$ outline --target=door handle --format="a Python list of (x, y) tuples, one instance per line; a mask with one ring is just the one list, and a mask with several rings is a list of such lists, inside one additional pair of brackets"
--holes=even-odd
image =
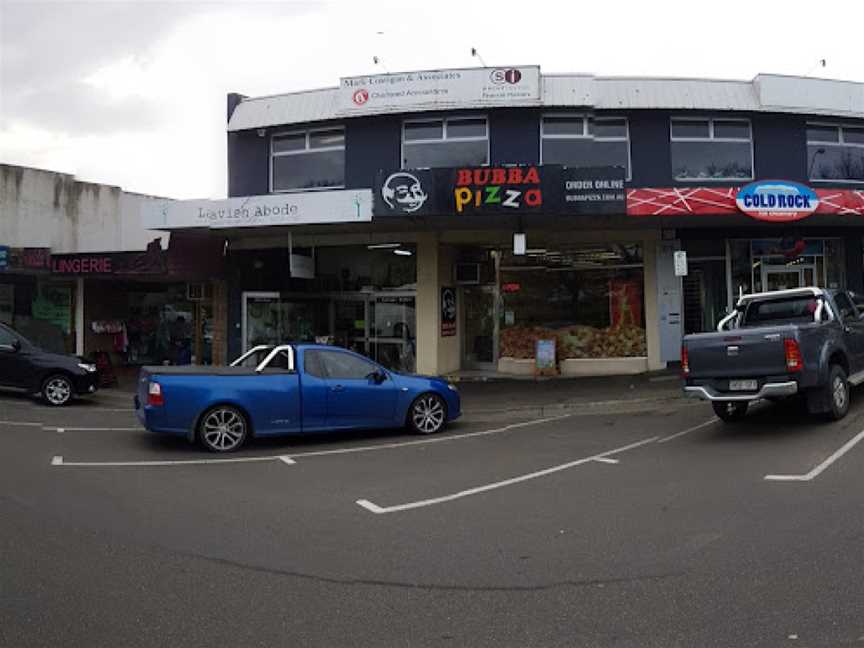
[(331, 386), (331, 391), (334, 392), (340, 392), (344, 391), (344, 387), (341, 385), (336, 385), (332, 387)]

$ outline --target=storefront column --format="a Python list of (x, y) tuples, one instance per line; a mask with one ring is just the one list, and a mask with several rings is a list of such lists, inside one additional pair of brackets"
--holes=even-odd
[(653, 239), (644, 241), (644, 292), (647, 361), (649, 371), (654, 371), (664, 369), (666, 365), (661, 359), (658, 317), (657, 248), (656, 241)]
[(416, 357), (417, 373), (434, 375), (439, 373), (439, 354), (440, 326), (439, 319), (440, 271), (439, 246), (437, 232), (418, 233), (416, 251), (417, 255), (416, 266), (417, 283), (416, 306)]
[(85, 288), (85, 284), (83, 276), (76, 279), (75, 300), (75, 331), (76, 335), (75, 346), (75, 353), (80, 356), (84, 354), (85, 324), (84, 310)]

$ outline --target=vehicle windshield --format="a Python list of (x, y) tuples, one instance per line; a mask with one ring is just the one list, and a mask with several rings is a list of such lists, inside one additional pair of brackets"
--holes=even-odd
[(741, 325), (743, 327), (763, 326), (767, 324), (809, 323), (815, 321), (815, 315), (819, 307), (819, 300), (811, 295), (804, 295), (778, 299), (754, 301), (746, 305)]

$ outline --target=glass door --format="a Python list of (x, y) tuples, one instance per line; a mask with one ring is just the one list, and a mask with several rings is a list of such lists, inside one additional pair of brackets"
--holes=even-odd
[(464, 330), (463, 345), (463, 367), (467, 369), (487, 370), (491, 371), (497, 369), (497, 360), (496, 301), (496, 290), (494, 286), (464, 286), (463, 291)]
[(245, 292), (243, 296), (242, 331), (243, 352), (258, 345), (277, 345), (282, 338), (280, 297), (278, 292)]
[(368, 351), (366, 341), (367, 305), (367, 299), (363, 296), (352, 298), (341, 298), (334, 300), (334, 344), (341, 347), (366, 355)]
[(378, 293), (369, 300), (370, 311), (368, 334), (369, 356), (387, 368), (406, 373), (415, 372), (416, 356), (415, 342), (416, 338), (416, 302), (414, 294), (384, 294)]
[(763, 291), (767, 292), (780, 290), (793, 289), (805, 286), (804, 277), (804, 272), (805, 268), (800, 266), (774, 265), (762, 265), (762, 279)]

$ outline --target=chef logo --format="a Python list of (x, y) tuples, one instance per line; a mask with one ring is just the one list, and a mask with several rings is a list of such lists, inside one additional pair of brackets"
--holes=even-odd
[(391, 211), (399, 213), (413, 213), (419, 210), (429, 197), (423, 189), (420, 181), (417, 177), (410, 173), (400, 171), (392, 174), (385, 181), (381, 189), (382, 198)]

